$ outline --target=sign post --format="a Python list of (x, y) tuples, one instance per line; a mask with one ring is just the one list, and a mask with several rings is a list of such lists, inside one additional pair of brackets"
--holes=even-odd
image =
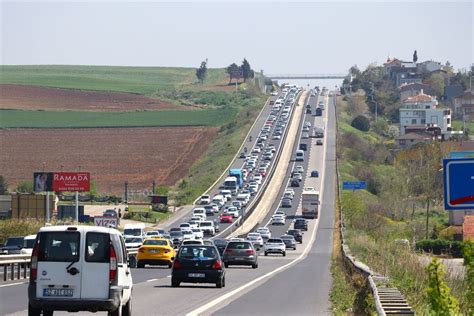
[(457, 210), (474, 209), (474, 158), (456, 158), (452, 159), (443, 159), (444, 181), (444, 202), (446, 210)]

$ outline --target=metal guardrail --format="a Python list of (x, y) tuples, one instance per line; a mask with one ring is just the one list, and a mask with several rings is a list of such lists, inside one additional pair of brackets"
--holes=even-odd
[[(22, 255), (0, 255), (0, 274), (4, 273), (2, 277), (3, 281), (11, 280), (24, 279), (29, 278), (29, 271), (31, 260), (31, 255), (26, 254)], [(136, 256), (138, 252), (138, 248), (131, 248), (127, 250), (129, 261), (130, 267), (135, 268), (136, 266)]]
[[(345, 238), (345, 229), (344, 218), (341, 200), (342, 193), (341, 192), (340, 182), (339, 161), (337, 154), (337, 145), (336, 148), (336, 172), (337, 194), (337, 198), (340, 209), (340, 228), (341, 248), (345, 262), (351, 266), (351, 268), (366, 279), (371, 290), (375, 301), (375, 306), (377, 314), (381, 316), (390, 315), (414, 315), (415, 312), (398, 289), (390, 285), (388, 277), (382, 276), (375, 273), (366, 265), (358, 260), (355, 256), (351, 254), (350, 250)], [(334, 102), (335, 111), (336, 133), (336, 144), (337, 142), (338, 120), (337, 114), (336, 98)]]

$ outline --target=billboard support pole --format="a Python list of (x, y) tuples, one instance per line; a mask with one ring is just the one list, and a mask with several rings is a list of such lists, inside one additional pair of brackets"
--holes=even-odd
[(50, 210), (49, 212), (50, 207), (49, 203), (50, 193), (48, 190), (46, 193), (46, 214), (45, 212), (46, 216), (46, 222), (49, 222), (50, 220)]
[(77, 190), (75, 193), (75, 222), (78, 223), (79, 204), (79, 193)]

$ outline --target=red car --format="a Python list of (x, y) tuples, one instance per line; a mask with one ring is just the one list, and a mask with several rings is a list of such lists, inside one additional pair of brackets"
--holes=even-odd
[(233, 216), (231, 214), (227, 213), (223, 213), (220, 217), (220, 222), (223, 223), (232, 223), (233, 221)]
[(262, 177), (266, 177), (267, 174), (266, 171), (261, 171), (259, 172)]

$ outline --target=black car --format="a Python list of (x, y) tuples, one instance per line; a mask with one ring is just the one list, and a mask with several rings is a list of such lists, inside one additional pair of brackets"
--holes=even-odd
[(291, 229), (293, 230), (288, 230), (286, 234), (294, 236), (295, 240), (300, 243), (304, 242), (303, 241), (303, 235), (299, 229)]
[(222, 256), (227, 245), (228, 241), (229, 240), (225, 239), (221, 238), (223, 239), (214, 239), (213, 242), (216, 247), (218, 250), (221, 256)]
[(24, 241), (24, 237), (9, 237), (3, 246), (0, 246), (0, 254), (20, 254), (21, 250), (23, 247)]
[(295, 179), (292, 179), (290, 183), (290, 186), (293, 187), (299, 187), (300, 185), (300, 184), (299, 180)]
[(296, 218), (294, 222), (294, 229), (298, 229), (306, 231), (308, 230), (308, 221), (306, 219), (300, 218)]
[(171, 278), (171, 287), (179, 287), (181, 282), (198, 283), (215, 283), (217, 288), (221, 288), (225, 286), (225, 269), (218, 250), (215, 246), (193, 245), (185, 245), (180, 248), (173, 264)]

